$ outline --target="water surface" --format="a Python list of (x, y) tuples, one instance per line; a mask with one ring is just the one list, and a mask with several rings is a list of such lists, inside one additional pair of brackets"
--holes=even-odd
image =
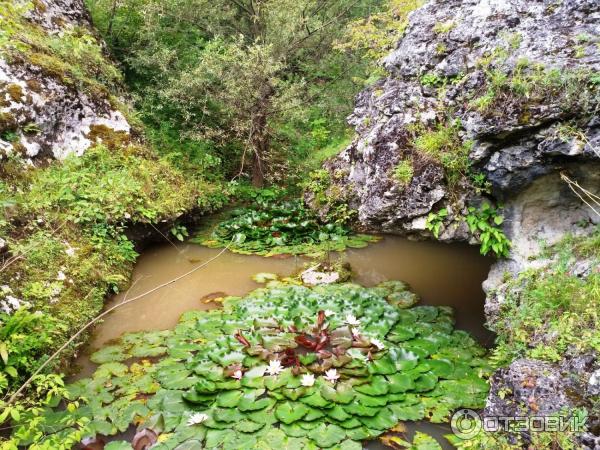
[[(487, 275), (493, 259), (481, 257), (478, 248), (462, 244), (445, 244), (437, 242), (416, 242), (388, 235), (379, 242), (362, 249), (351, 249), (340, 255), (332, 254), (331, 259), (341, 257), (351, 265), (353, 272), (353, 281), (365, 286), (372, 286), (387, 280), (403, 280), (422, 298), (420, 304), (452, 306), (455, 310), (456, 328), (468, 331), (485, 346), (492, 346), (493, 335), (484, 328), (484, 294), (480, 285)], [(88, 361), (86, 354), (97, 349), (126, 332), (169, 329), (174, 327), (182, 313), (191, 310), (219, 307), (217, 303), (207, 302), (207, 298), (229, 295), (241, 296), (261, 286), (250, 278), (258, 272), (272, 272), (282, 276), (294, 275), (310, 261), (306, 258), (294, 257), (282, 259), (243, 255), (225, 251), (222, 255), (191, 275), (111, 313), (96, 329), (86, 353), (76, 361), (79, 368), (78, 378), (91, 375), (96, 366)], [(177, 245), (161, 245), (146, 250), (140, 257), (134, 271), (132, 287), (126, 292), (116, 296), (107, 303), (107, 308), (152, 289), (185, 273), (218, 255), (222, 251), (186, 243)], [(436, 437), (444, 445), (441, 435), (449, 433), (449, 427), (421, 422), (410, 427), (409, 434), (418, 429)], [(375, 442), (369, 445), (369, 449), (384, 448)]]

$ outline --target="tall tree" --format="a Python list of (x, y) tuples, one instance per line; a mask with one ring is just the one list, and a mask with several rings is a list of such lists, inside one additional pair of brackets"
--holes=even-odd
[[(129, 11), (120, 16), (121, 22), (136, 23), (137, 42), (128, 59), (130, 67), (162, 80), (157, 93), (163, 104), (169, 103), (176, 108), (178, 118), (197, 136), (225, 145), (236, 143), (241, 155), (240, 173), (250, 167), (252, 183), (256, 186), (263, 186), (273, 157), (273, 141), (279, 139), (275, 124), (302, 111), (302, 103), (310, 100), (306, 80), (312, 76), (310, 71), (331, 53), (332, 44), (341, 34), (346, 23), (366, 13), (365, 6), (376, 2), (372, 0), (222, 0), (122, 0), (116, 10), (114, 0), (97, 0), (96, 7), (104, 1), (108, 16), (106, 22), (111, 31), (115, 45), (119, 45), (119, 22), (112, 11)], [(177, 45), (185, 46), (184, 52)], [(122, 51), (130, 51), (123, 45)]]

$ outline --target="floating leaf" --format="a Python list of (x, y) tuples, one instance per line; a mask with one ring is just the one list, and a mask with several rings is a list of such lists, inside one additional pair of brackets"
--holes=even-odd
[(355, 390), (361, 393), (366, 394), (372, 396), (383, 395), (388, 393), (389, 389), (389, 384), (385, 377), (377, 375), (372, 377), (371, 381), (368, 383), (359, 385), (355, 387)]
[(91, 361), (97, 364), (102, 364), (121, 361), (128, 359), (130, 357), (125, 352), (124, 347), (117, 345), (113, 345), (109, 346), (106, 346), (99, 350), (93, 353), (90, 357)]
[(327, 448), (339, 443), (346, 438), (346, 431), (342, 428), (336, 425), (327, 425), (323, 423), (312, 431), (308, 436), (320, 447)]
[(296, 402), (286, 402), (279, 404), (275, 410), (275, 414), (278, 419), (285, 424), (290, 424), (299, 420), (307, 414), (310, 410), (304, 404)]

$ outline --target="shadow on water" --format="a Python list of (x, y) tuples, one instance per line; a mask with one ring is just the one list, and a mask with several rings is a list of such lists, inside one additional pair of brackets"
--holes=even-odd
[[(444, 244), (436, 242), (414, 242), (400, 237), (386, 236), (381, 241), (366, 248), (349, 250), (342, 256), (352, 267), (354, 281), (365, 286), (372, 286), (387, 280), (403, 280), (422, 298), (420, 304), (450, 306), (454, 308), (457, 328), (468, 331), (485, 346), (492, 346), (493, 334), (484, 327), (484, 294), (480, 285), (486, 277), (493, 259), (480, 256), (478, 248), (462, 244)], [(182, 313), (196, 309), (210, 309), (218, 306), (207, 299), (224, 295), (243, 295), (261, 286), (252, 280), (251, 276), (260, 272), (273, 272), (285, 277), (301, 270), (308, 259), (295, 257), (280, 259), (235, 254), (227, 251), (208, 265), (190, 276), (111, 313), (96, 329), (89, 345), (89, 351), (94, 351), (125, 332), (168, 329), (174, 327)], [(128, 292), (116, 296), (107, 303), (106, 308), (147, 291), (178, 276), (217, 255), (221, 251), (192, 244), (180, 244), (175, 247), (167, 245), (150, 248), (140, 256), (133, 275), (133, 285)], [(441, 437), (451, 431), (448, 426), (423, 422), (410, 426), (409, 436), (416, 430), (435, 436), (445, 448), (450, 448)], [(92, 375), (95, 367), (84, 353), (76, 362), (80, 370), (76, 378)], [(367, 448), (372, 449), (387, 448), (373, 441)]]

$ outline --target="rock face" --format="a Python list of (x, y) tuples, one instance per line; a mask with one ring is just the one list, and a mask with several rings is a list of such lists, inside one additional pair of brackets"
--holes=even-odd
[[(449, 223), (464, 210), (466, 203), (477, 203), (479, 195), (468, 177), (451, 193), (439, 159), (415, 150), (414, 139), (424, 130), (439, 129), (458, 119), (461, 139), (471, 145), (470, 165), (485, 174), (491, 183), (494, 197), (505, 201), (518, 194), (540, 176), (555, 172), (572, 161), (600, 160), (600, 123), (591, 113), (598, 103), (598, 90), (583, 77), (600, 69), (600, 59), (593, 36), (597, 36), (600, 5), (596, 1), (575, 0), (558, 3), (550, 1), (443, 0), (431, 2), (411, 14), (409, 27), (396, 50), (384, 60), (390, 75), (358, 95), (356, 108), (349, 120), (359, 134), (354, 143), (327, 166), (339, 184), (349, 187), (352, 193), (351, 205), (358, 210), (360, 223), (370, 229), (422, 237), (430, 235), (424, 228), (427, 214), (444, 206), (450, 206)], [(404, 187), (394, 180), (393, 171), (399, 160), (412, 159), (414, 174), (411, 181)], [(466, 228), (459, 221), (441, 233), (441, 240), (464, 240), (469, 237)]]
[[(346, 190), (349, 204), (357, 210), (361, 226), (374, 231), (400, 234), (419, 239), (432, 236), (426, 226), (429, 213), (447, 209), (438, 238), (443, 241), (476, 241), (463, 220), (470, 206), (478, 207), (483, 200), (504, 204), (504, 231), (513, 244), (509, 257), (495, 264), (484, 287), (488, 293), (486, 312), (492, 326), (503, 297), (503, 279), (531, 267), (542, 245), (557, 243), (567, 232), (576, 235), (591, 232), (600, 218), (575, 182), (592, 194), (600, 195), (600, 120), (597, 115), (600, 98), (600, 50), (600, 3), (596, 0), (434, 0), (411, 13), (404, 37), (383, 63), (389, 75), (361, 93), (349, 122), (358, 133), (352, 145), (324, 166), (331, 175), (331, 189)], [(493, 376), (488, 413), (511, 414), (517, 403), (526, 404), (532, 393), (521, 387), (529, 376), (546, 413), (571, 404), (564, 391), (565, 360), (558, 367), (536, 361), (518, 360)], [(447, 157), (465, 147), (469, 170), (462, 169), (459, 182), (452, 182)], [(422, 145), (424, 137), (438, 137), (446, 131), (460, 144)], [(401, 161), (411, 161), (412, 178), (398, 181), (395, 171)], [(583, 277), (598, 269), (591, 261), (575, 261), (573, 269)], [(516, 402), (501, 401), (497, 393), (504, 387), (515, 388)], [(583, 373), (588, 376), (597, 368), (590, 363)], [(570, 386), (582, 396), (583, 385)], [(486, 184), (473, 173), (485, 174)], [(538, 259), (535, 264), (549, 263)]]
[[(67, 53), (81, 51), (84, 55), (93, 50), (101, 55), (102, 44), (91, 33), (88, 15), (81, 0), (37, 0), (33, 9), (1, 12), (11, 19), (10, 14), (18, 19), (20, 37), (25, 37), (24, 42), (39, 40), (46, 48), (20, 43), (15, 36), (14, 45), (0, 44), (0, 158), (16, 153), (34, 163), (46, 158), (62, 159), (72, 153), (80, 155), (98, 138), (98, 132), (110, 131), (125, 135), (129, 133), (130, 127), (124, 116), (114, 105), (114, 101), (105, 90), (92, 89), (74, 75), (80, 69), (52, 54), (55, 50)], [(106, 68), (110, 68), (110, 62), (106, 60), (98, 62)], [(68, 48), (75, 43), (82, 48)], [(82, 61), (82, 65), (86, 66), (90, 62)], [(94, 73), (85, 75), (93, 79)]]

